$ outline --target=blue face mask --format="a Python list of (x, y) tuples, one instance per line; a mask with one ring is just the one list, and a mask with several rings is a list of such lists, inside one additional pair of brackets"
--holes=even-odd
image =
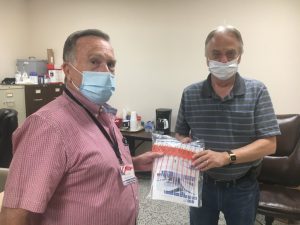
[(79, 72), (82, 76), (82, 82), (79, 88), (72, 82), (75, 87), (78, 88), (82, 95), (92, 102), (99, 105), (106, 103), (110, 98), (115, 90), (115, 76), (109, 72), (103, 72), (85, 71), (81, 72), (78, 70), (71, 64), (74, 69)]

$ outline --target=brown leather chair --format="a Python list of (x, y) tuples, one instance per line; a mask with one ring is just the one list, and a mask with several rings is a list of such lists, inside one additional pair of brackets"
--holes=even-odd
[(280, 128), (282, 134), (277, 137), (277, 147), (276, 152), (274, 155), (263, 157), (261, 172), (258, 178), (260, 185), (260, 190), (261, 188), (258, 210), (258, 214), (261, 214), (265, 216), (266, 225), (271, 225), (276, 217), (290, 221), (300, 220), (300, 189), (294, 189), (300, 185), (300, 115), (296, 114), (288, 114), (286, 115), (278, 115), (277, 118)]

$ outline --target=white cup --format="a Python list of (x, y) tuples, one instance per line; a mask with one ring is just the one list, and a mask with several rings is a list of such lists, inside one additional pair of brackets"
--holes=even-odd
[(133, 122), (131, 119), (130, 124), (130, 131), (137, 131), (138, 127), (138, 123), (137, 120), (133, 120)]
[(130, 131), (136, 131), (138, 128), (137, 115), (136, 111), (132, 111), (131, 113), (130, 122)]
[(132, 111), (131, 113), (130, 120), (132, 121), (136, 121), (137, 119), (137, 115), (136, 111)]

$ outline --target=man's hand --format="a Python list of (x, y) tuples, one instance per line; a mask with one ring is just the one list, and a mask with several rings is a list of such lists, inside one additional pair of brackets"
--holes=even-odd
[(192, 141), (191, 137), (178, 134), (177, 132), (175, 135), (176, 140), (177, 139), (178, 140), (182, 143), (187, 144), (185, 143), (190, 143)]
[(208, 170), (212, 168), (225, 166), (226, 165), (230, 163), (228, 153), (226, 152), (218, 152), (210, 150), (205, 150), (195, 154), (192, 159), (192, 164), (195, 168), (201, 170), (199, 171), (204, 171)]
[(154, 152), (148, 151), (150, 152), (147, 152), (138, 156), (132, 158), (133, 162), (134, 169), (140, 171), (151, 171), (152, 169), (154, 159), (162, 156), (164, 154), (162, 153)]
[[(260, 139), (259, 139), (247, 145), (237, 149), (232, 150), (236, 155), (237, 159), (234, 163), (240, 163), (251, 162), (260, 159), (266, 155), (273, 154), (276, 148), (276, 137), (269, 137)], [(201, 171), (205, 171), (217, 167), (221, 167), (229, 164), (230, 160), (227, 152), (218, 152), (210, 150), (204, 150), (204, 151), (197, 153), (193, 156), (193, 166)]]

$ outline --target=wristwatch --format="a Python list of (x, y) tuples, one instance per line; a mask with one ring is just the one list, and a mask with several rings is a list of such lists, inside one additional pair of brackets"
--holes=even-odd
[(235, 162), (237, 158), (235, 153), (234, 153), (230, 150), (227, 151), (227, 152), (229, 156), (230, 164), (234, 163)]

